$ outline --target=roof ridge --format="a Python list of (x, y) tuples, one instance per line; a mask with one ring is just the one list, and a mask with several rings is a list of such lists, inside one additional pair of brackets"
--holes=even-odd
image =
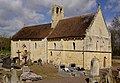
[(44, 24), (32, 25), (29, 26), (29, 25), (22, 28), (26, 28), (39, 26), (51, 24), (52, 23), (46, 23)]
[(92, 14), (87, 14), (76, 16), (65, 18), (64, 18), (59, 21), (70, 19), (79, 17), (83, 17), (88, 16), (95, 15), (95, 13), (90, 13)]

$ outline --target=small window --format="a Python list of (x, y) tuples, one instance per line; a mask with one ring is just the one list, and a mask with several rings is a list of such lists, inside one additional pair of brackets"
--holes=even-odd
[(37, 48), (37, 43), (35, 43), (35, 48)]
[(98, 50), (98, 40), (96, 43), (96, 50)]
[(56, 13), (58, 14), (59, 10), (58, 6), (56, 9)]
[(56, 43), (54, 43), (54, 49), (56, 49)]
[(105, 56), (104, 59), (107, 59)]
[(73, 48), (75, 51), (75, 43), (73, 41)]
[(16, 43), (16, 47), (18, 47), (18, 43)]
[(62, 7), (60, 10), (60, 14), (62, 11)]
[(50, 53), (51, 57), (52, 55), (52, 50)]

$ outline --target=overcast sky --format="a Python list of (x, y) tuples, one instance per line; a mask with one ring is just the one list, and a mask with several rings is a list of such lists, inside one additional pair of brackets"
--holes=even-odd
[(100, 2), (102, 10), (103, 10), (103, 14), (105, 18), (107, 24), (108, 26), (115, 15), (120, 15), (120, 0), (87, 0), (0, 0), (0, 33), (6, 33), (11, 36), (14, 34), (24, 26), (33, 25), (38, 24), (51, 22), (51, 6), (54, 4), (58, 4), (64, 7), (65, 13), (65, 17), (69, 17), (76, 16), (89, 13), (92, 13), (96, 11), (98, 2)]

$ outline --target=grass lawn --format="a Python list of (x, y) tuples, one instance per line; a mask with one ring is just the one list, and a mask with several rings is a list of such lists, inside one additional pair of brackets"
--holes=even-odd
[(112, 59), (112, 66), (115, 67), (120, 67), (120, 59)]
[(2, 50), (1, 52), (0, 50), (0, 55), (3, 54), (10, 54), (10, 51), (6, 50)]

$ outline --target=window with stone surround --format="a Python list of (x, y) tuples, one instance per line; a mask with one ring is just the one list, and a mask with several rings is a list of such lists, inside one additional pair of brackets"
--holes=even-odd
[(60, 13), (62, 13), (62, 7), (60, 10)]
[(56, 43), (54, 43), (54, 49), (56, 49)]
[(16, 47), (18, 47), (18, 43), (16, 43)]
[(37, 43), (35, 43), (35, 48), (37, 48)]
[(50, 53), (51, 57), (52, 55), (52, 50)]
[(73, 48), (75, 51), (75, 43), (73, 41)]
[(96, 43), (96, 50), (98, 50), (98, 40)]
[(56, 9), (56, 13), (58, 14), (59, 10), (58, 6)]

